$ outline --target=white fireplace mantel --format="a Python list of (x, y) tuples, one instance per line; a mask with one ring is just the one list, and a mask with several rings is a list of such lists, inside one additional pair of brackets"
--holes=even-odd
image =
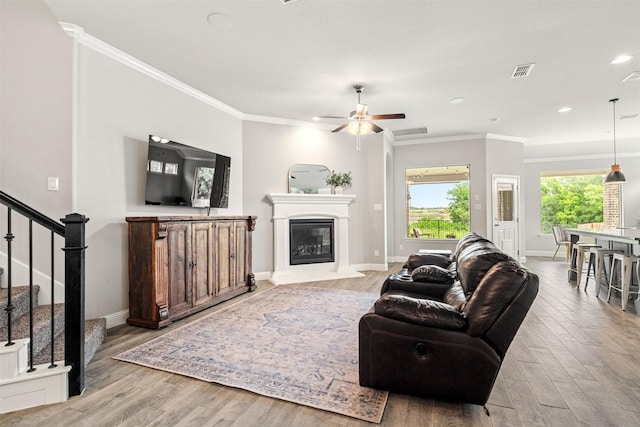
[[(273, 205), (274, 239), (274, 270), (270, 280), (275, 285), (356, 277), (363, 277), (364, 275), (352, 269), (349, 262), (348, 230), (349, 206), (355, 199), (355, 195), (312, 194), (271, 193), (266, 194)], [(313, 219), (334, 218), (334, 262), (297, 265), (290, 265), (289, 226), (289, 219)]]

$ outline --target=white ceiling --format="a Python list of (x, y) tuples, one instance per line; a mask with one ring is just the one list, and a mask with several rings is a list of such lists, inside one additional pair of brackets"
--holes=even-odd
[[(616, 116), (640, 114), (640, 81), (622, 82), (632, 71), (640, 71), (640, 1), (400, 1), (357, 1), (299, 0), (284, 4), (279, 0), (245, 1), (125, 1), (46, 0), (59, 21), (76, 24), (90, 34), (246, 114), (266, 116), (311, 122), (312, 116), (327, 114), (348, 115), (358, 101), (352, 84), (365, 85), (361, 100), (369, 106), (369, 114), (406, 113), (406, 120), (377, 121), (378, 126), (392, 130), (428, 126), (430, 138), (489, 133), (525, 138), (527, 144), (599, 141), (611, 149), (613, 113), (609, 98), (621, 98), (616, 105)], [(640, 145), (640, 117), (615, 121), (618, 145), (637, 152)], [(509, 77), (517, 65), (535, 63), (531, 76), (515, 80)], [(634, 56), (630, 62), (617, 65), (609, 64), (613, 58), (623, 53)], [(467, 98), (461, 105), (448, 103), (454, 97)], [(217, 14), (217, 27), (208, 22), (209, 14)], [(571, 112), (560, 114), (558, 108), (572, 106)], [(342, 122), (325, 120), (329, 129)]]

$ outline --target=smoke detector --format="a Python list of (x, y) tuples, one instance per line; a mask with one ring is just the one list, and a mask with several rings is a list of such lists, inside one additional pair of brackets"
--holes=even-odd
[(535, 65), (535, 63), (529, 63), (531, 64), (527, 64), (517, 65), (514, 69), (511, 76), (512, 79), (525, 77), (529, 76)]

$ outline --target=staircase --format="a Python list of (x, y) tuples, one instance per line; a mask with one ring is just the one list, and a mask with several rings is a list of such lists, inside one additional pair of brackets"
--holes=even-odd
[[(65, 336), (64, 331), (64, 304), (38, 305), (39, 285), (33, 285), (34, 310), (33, 315), (33, 362), (35, 370), (31, 371), (28, 359), (31, 344), (29, 340), (29, 286), (13, 286), (12, 291), (12, 341), (16, 344), (6, 347), (7, 335), (7, 318), (5, 310), (7, 303), (7, 288), (0, 288), (0, 353), (0, 413), (4, 413), (35, 406), (66, 401), (68, 396), (67, 383), (67, 375), (71, 366), (65, 366), (64, 359)], [(86, 365), (96, 353), (106, 334), (106, 319), (101, 319), (85, 320), (85, 341), (84, 352)], [(54, 331), (53, 359), (57, 362), (52, 366), (51, 328), (53, 323)], [(50, 320), (53, 307), (53, 322)]]

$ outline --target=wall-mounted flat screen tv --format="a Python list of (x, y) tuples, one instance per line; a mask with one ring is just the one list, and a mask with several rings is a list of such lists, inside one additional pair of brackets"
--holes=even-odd
[(228, 208), (230, 168), (231, 158), (226, 156), (183, 144), (156, 136), (149, 135), (146, 181), (145, 204), (150, 205), (180, 206), (204, 208)]

